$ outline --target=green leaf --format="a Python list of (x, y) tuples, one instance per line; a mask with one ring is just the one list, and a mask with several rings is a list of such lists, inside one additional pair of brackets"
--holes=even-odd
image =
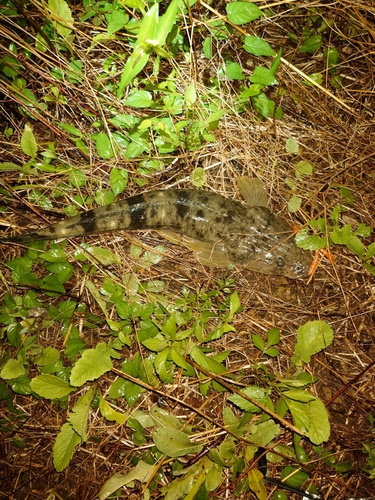
[(305, 402), (313, 401), (317, 398), (307, 391), (300, 389), (293, 389), (288, 391), (283, 392), (283, 396), (294, 400), (297, 401), (307, 403)]
[(66, 254), (64, 250), (61, 246), (54, 246), (56, 247), (52, 248), (48, 251), (41, 254), (40, 253), (40, 258), (50, 263), (59, 262), (65, 262), (66, 260)]
[(14, 360), (16, 359), (8, 359), (2, 368), (0, 374), (1, 378), (5, 380), (15, 379), (22, 376), (26, 374), (26, 370), (23, 361), (20, 359)]
[(307, 433), (307, 435), (313, 443), (318, 445), (328, 440), (330, 435), (330, 425), (328, 412), (323, 403), (320, 399), (316, 398), (316, 399), (308, 403), (308, 409), (310, 417), (310, 427)]
[(299, 209), (301, 205), (302, 201), (303, 200), (299, 197), (297, 196), (293, 196), (289, 199), (288, 204), (288, 211), (291, 213), (296, 213)]
[(312, 53), (319, 49), (321, 46), (323, 42), (322, 41), (322, 36), (319, 34), (315, 34), (317, 35), (313, 35), (306, 40), (305, 40), (301, 46), (298, 50), (301, 53)]
[(306, 472), (302, 471), (290, 466), (286, 466), (282, 471), (281, 474), (281, 479), (288, 485), (295, 488), (302, 487), (308, 479), (308, 475)]
[(184, 94), (186, 105), (189, 108), (194, 107), (192, 106), (196, 103), (197, 97), (196, 90), (194, 82), (191, 82), (187, 87)]
[[(316, 83), (320, 85), (323, 83), (323, 74), (321, 73), (312, 73), (308, 75), (311, 80)], [(307, 87), (312, 87), (315, 85), (309, 80), (306, 79), (301, 82), (302, 84), (303, 85)]]
[(263, 15), (262, 11), (253, 3), (247, 2), (237, 1), (239, 2), (231, 2), (226, 5), (226, 9), (228, 20), (234, 24), (237, 25), (245, 24), (257, 19)]
[(190, 176), (190, 179), (192, 183), (195, 187), (201, 187), (206, 183), (207, 177), (206, 171), (202, 167), (198, 167), (193, 170), (193, 171)]
[(126, 419), (126, 415), (122, 413), (118, 412), (111, 407), (108, 402), (104, 399), (102, 395), (100, 393), (99, 398), (99, 408), (101, 413), (103, 417), (110, 421), (114, 421), (118, 424), (123, 424)]
[(125, 105), (130, 106), (134, 108), (148, 108), (152, 107), (153, 104), (152, 95), (150, 92), (143, 90), (134, 90), (125, 101)]
[(104, 343), (99, 343), (94, 349), (90, 349), (85, 351), (72, 369), (70, 380), (71, 384), (76, 387), (80, 387), (89, 380), (94, 380), (112, 369), (111, 355), (113, 355), (113, 349)]
[(86, 175), (82, 170), (76, 169), (72, 169), (72, 170), (69, 174), (69, 182), (70, 182), (72, 186), (77, 187), (77, 188), (82, 187), (86, 184), (86, 179), (87, 181)]
[(73, 455), (75, 449), (82, 441), (79, 435), (74, 431), (72, 427), (69, 423), (65, 423), (61, 428), (59, 433), (56, 438), (55, 442), (53, 446), (53, 460), (54, 466), (57, 472), (63, 471), (69, 463)]
[(229, 80), (244, 80), (245, 77), (243, 73), (242, 68), (239, 63), (232, 62), (230, 62), (226, 64), (226, 68), (225, 69), (226, 75)]
[(221, 483), (223, 478), (222, 470), (220, 468), (220, 470), (215, 466), (213, 466), (207, 471), (205, 481), (205, 489), (209, 492), (213, 491), (220, 486)]
[(96, 147), (98, 155), (103, 159), (109, 159), (113, 157), (114, 153), (110, 139), (108, 135), (108, 134), (103, 133), (99, 133), (94, 135), (93, 136), (96, 142)]
[(298, 143), (296, 139), (292, 137), (291, 137), (287, 139), (285, 146), (286, 151), (291, 154), (295, 154), (299, 152), (299, 147)]
[(260, 500), (266, 500), (267, 498), (267, 494), (263, 480), (264, 478), (263, 474), (257, 469), (253, 468), (248, 473), (248, 480), (250, 489), (255, 493), (257, 498)]
[(246, 51), (256, 56), (275, 56), (276, 54), (275, 52), (267, 42), (261, 38), (256, 36), (244, 36), (244, 44), (243, 46)]
[(222, 364), (211, 358), (203, 354), (200, 349), (196, 346), (194, 346), (190, 354), (193, 360), (200, 366), (207, 370), (217, 374), (224, 373), (228, 371)]
[(67, 396), (72, 392), (76, 390), (76, 388), (71, 386), (68, 382), (66, 382), (60, 378), (49, 374), (41, 374), (31, 380), (30, 385), (31, 389), (39, 396), (48, 399), (52, 400), (59, 399), (63, 398)]
[(95, 247), (86, 244), (82, 244), (83, 249), (84, 248), (102, 264), (102, 265), (107, 266), (113, 264), (119, 265), (123, 262), (120, 256), (105, 248)]
[(256, 348), (263, 352), (265, 348), (265, 345), (263, 339), (259, 335), (255, 334), (251, 334), (252, 340)]
[(267, 346), (277, 345), (280, 341), (280, 330), (277, 328), (271, 328), (267, 333)]
[(152, 433), (151, 436), (155, 444), (159, 451), (170, 457), (178, 457), (198, 453), (202, 450), (203, 446), (192, 443), (185, 433), (176, 429), (161, 427), (156, 427)]
[(58, 33), (64, 37), (66, 37), (71, 34), (74, 21), (69, 5), (65, 0), (49, 0), (48, 5), (53, 15), (52, 17), (53, 21), (52, 22), (54, 26)]
[(204, 56), (207, 59), (211, 59), (213, 54), (212, 47), (212, 36), (209, 36), (204, 40), (202, 48)]
[(253, 73), (249, 78), (250, 82), (257, 84), (260, 84), (264, 86), (270, 86), (277, 85), (278, 83), (277, 79), (275, 77), (273, 72), (269, 69), (265, 67), (259, 66), (257, 66), (254, 71)]
[(136, 466), (126, 475), (116, 473), (109, 479), (104, 483), (99, 492), (98, 496), (99, 500), (104, 500), (121, 488), (134, 481), (140, 481), (141, 483), (145, 483), (149, 481), (156, 473), (159, 465), (152, 465), (148, 464), (141, 459)]
[(331, 344), (334, 336), (333, 329), (324, 321), (317, 320), (304, 323), (297, 331), (297, 343), (294, 350), (295, 354), (298, 358), (308, 364), (312, 355), (317, 353)]
[[(254, 400), (264, 405), (267, 405), (269, 398), (265, 392), (260, 388), (256, 386), (248, 386), (240, 391)], [(260, 408), (248, 400), (244, 398), (237, 394), (234, 394), (227, 399), (243, 410), (248, 412), (257, 413), (261, 411)]]
[(123, 169), (119, 169), (115, 167), (114, 166), (111, 170), (110, 175), (110, 185), (113, 192), (115, 196), (116, 196), (122, 193), (125, 189), (127, 185), (128, 181), (128, 174), (127, 170)]
[(33, 133), (33, 131), (32, 127), (28, 124), (26, 124), (25, 127), (24, 132), (22, 133), (20, 145), (21, 143), (21, 146), (22, 152), (33, 159), (35, 159), (38, 148), (35, 136)]
[(123, 29), (125, 25), (128, 21), (128, 17), (122, 9), (120, 10), (113, 10), (111, 14), (109, 14), (108, 18), (108, 22), (107, 31), (109, 35), (111, 35), (116, 32)]
[(93, 398), (95, 394), (95, 388), (91, 387), (84, 395), (80, 397), (72, 409), (69, 415), (68, 420), (74, 430), (81, 438), (83, 442), (87, 441), (87, 429), (90, 409)]
[(338, 63), (339, 59), (339, 52), (335, 47), (331, 47), (329, 48), (325, 48), (323, 51), (323, 55), (328, 67), (328, 69), (333, 70), (334, 70)]
[(36, 365), (43, 366), (54, 363), (60, 358), (60, 355), (58, 350), (49, 346), (45, 347), (47, 348), (43, 348), (41, 354), (36, 358), (35, 363)]

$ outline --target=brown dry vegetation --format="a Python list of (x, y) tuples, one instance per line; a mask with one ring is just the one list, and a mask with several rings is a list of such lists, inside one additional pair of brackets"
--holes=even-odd
[[(93, 179), (107, 189), (109, 169), (113, 166), (127, 168), (130, 179), (126, 196), (155, 188), (190, 187), (189, 175), (196, 166), (203, 166), (207, 173), (206, 188), (240, 200), (235, 180), (239, 174), (255, 175), (264, 180), (270, 195), (272, 209), (294, 224), (302, 225), (311, 219), (326, 216), (339, 202), (337, 186), (344, 185), (353, 191), (356, 202), (345, 211), (346, 222), (354, 225), (363, 222), (375, 229), (375, 143), (374, 139), (375, 79), (375, 10), (373, 2), (340, 0), (325, 5), (319, 2), (279, 2), (274, 8), (275, 16), (250, 25), (253, 31), (276, 47), (283, 47), (284, 58), (276, 77), (287, 92), (276, 100), (285, 113), (282, 120), (258, 120), (251, 109), (241, 114), (225, 115), (215, 133), (216, 141), (192, 152), (181, 150), (169, 167), (147, 178), (147, 186), (139, 187), (133, 179), (142, 177), (138, 172), (139, 162), (118, 157), (107, 162), (96, 156), (94, 149), (86, 159), (54, 124), (55, 120), (70, 123), (85, 132), (90, 130), (90, 121), (82, 112), (82, 108), (105, 120), (109, 104), (94, 89), (100, 66), (97, 62), (122, 49), (120, 41), (97, 47), (85, 55), (92, 34), (85, 23), (76, 26), (74, 50), (87, 64), (85, 77), (80, 87), (62, 81), (60, 90), (68, 97), (68, 104), (50, 103), (33, 127), (39, 146), (54, 140), (58, 159), (79, 169), (83, 163)], [(296, 329), (306, 321), (318, 319), (328, 321), (335, 333), (334, 344), (314, 357), (308, 368), (319, 380), (314, 389), (328, 407), (332, 429), (327, 449), (331, 450), (337, 462), (348, 461), (354, 469), (346, 475), (336, 473), (319, 460), (310, 463), (314, 482), (325, 499), (344, 499), (375, 496), (375, 484), (362, 469), (367, 457), (362, 451), (362, 443), (374, 439), (367, 415), (374, 413), (375, 383), (373, 362), (375, 358), (375, 280), (345, 246), (333, 246), (334, 265), (323, 257), (314, 276), (309, 280), (293, 281), (280, 277), (265, 276), (238, 268), (229, 272), (202, 267), (186, 249), (169, 243), (155, 232), (95, 236), (89, 239), (120, 254), (123, 264), (109, 269), (98, 268), (93, 278), (99, 284), (108, 271), (119, 278), (133, 269), (128, 253), (131, 240), (151, 248), (162, 241), (167, 249), (163, 260), (139, 276), (140, 281), (164, 280), (168, 291), (178, 296), (183, 285), (194, 291), (213, 289), (218, 278), (231, 277), (240, 296), (244, 312), (236, 316), (235, 330), (214, 343), (215, 350), (232, 350), (227, 366), (230, 371), (245, 371), (259, 354), (250, 341), (251, 332), (264, 336), (271, 327), (279, 327), (282, 336), (281, 356), (268, 362), (268, 367), (276, 373), (286, 373)], [(106, 479), (116, 472), (126, 473), (135, 449), (129, 428), (110, 424), (92, 410), (88, 442), (77, 450), (68, 468), (62, 473), (55, 473), (50, 452), (56, 435), (66, 418), (66, 410), (51, 402), (29, 396), (14, 395), (14, 406), (28, 416), (12, 431), (1, 436), (0, 497), (19, 499), (94, 499)], [(321, 15), (334, 20), (328, 36), (340, 53), (339, 71), (343, 86), (338, 90), (330, 87), (327, 72), (323, 84), (333, 95), (321, 89), (302, 85), (300, 71), (307, 74), (324, 71), (323, 57), (298, 53), (287, 37), (290, 30), (300, 36), (307, 5), (310, 9), (315, 3)], [(252, 72), (253, 58), (242, 50), (236, 31), (229, 41), (215, 42), (215, 55), (208, 61), (200, 56), (202, 30), (196, 30), (205, 9), (197, 4), (192, 10), (193, 28), (190, 19), (185, 20), (191, 43), (191, 62), (172, 61), (181, 68), (181, 89), (194, 80), (199, 92), (206, 93), (205, 80), (214, 72), (225, 52), (244, 67), (245, 76)], [(204, 399), (197, 386), (181, 378), (161, 389), (167, 394), (163, 401), (157, 394), (144, 393), (137, 405), (146, 411), (156, 404), (192, 421), (201, 433), (207, 428), (202, 416), (194, 415), (193, 408), (200, 408), (210, 421), (217, 420), (228, 394), (212, 392)], [(17, 232), (54, 218), (39, 209), (32, 210), (27, 200), (28, 184), (37, 184), (42, 193), (47, 195), (60, 179), (58, 174), (40, 173), (38, 179), (23, 176), (24, 190), (18, 188), (12, 199), (3, 194), (20, 183), (18, 172), (1, 173), (2, 205), (9, 208), (1, 214), (2, 228)], [(9, 126), (15, 130), (13, 137), (0, 136), (1, 159), (22, 165), (27, 159), (20, 149), (20, 139), (25, 123), (30, 120), (20, 112), (16, 96), (1, 81), (1, 133)], [(310, 162), (314, 167), (312, 176), (305, 178), (298, 193), (304, 199), (297, 215), (288, 214), (287, 205), (291, 192), (284, 182), (287, 177), (294, 177), (294, 167), (284, 144), (289, 137), (296, 138), (301, 147), (299, 158)], [(50, 67), (65, 63), (61, 56), (49, 50), (24, 61), (25, 77), (40, 101), (47, 91)], [(0, 250), (3, 293), (8, 289), (12, 295), (24, 292), (13, 285), (5, 262), (22, 254), (22, 248), (2, 246)], [(92, 312), (101, 315), (99, 307), (82, 285), (82, 275), (78, 266), (69, 284), (69, 296), (89, 304)], [(6, 52), (10, 35), (22, 46), (23, 33), (7, 20), (0, 29), (0, 47)], [(39, 338), (39, 343), (63, 350), (63, 340), (56, 325)], [(30, 4), (24, 31), (33, 34), (39, 22), (37, 9)], [(221, 97), (229, 109), (237, 85), (222, 81)], [(104, 326), (82, 333), (87, 344), (93, 346), (106, 331)], [(233, 499), (228, 479), (215, 498)], [(120, 498), (141, 498), (141, 490), (136, 486)], [(26, 442), (26, 448), (15, 448), (11, 442), (15, 434)], [(70, 202), (68, 193), (54, 208), (57, 213)], [(1, 402), (1, 419), (14, 418)], [(104, 377), (98, 381), (103, 394), (109, 381)], [(137, 345), (124, 350), (123, 356), (133, 356)], [(169, 74), (171, 61), (163, 60), (165, 75)], [(115, 99), (111, 104), (119, 113), (123, 105)], [(224, 13), (225, 2), (218, 2), (214, 9)], [(293, 10), (297, 3), (301, 7), (300, 16)], [(267, 486), (268, 498), (272, 497), (273, 487)], [(254, 380), (249, 372), (243, 383)], [(168, 394), (178, 398), (179, 403), (168, 399)], [(65, 297), (49, 299), (56, 304)], [(291, 436), (286, 432), (285, 443), (290, 443)], [(254, 498), (249, 492), (240, 498)]]

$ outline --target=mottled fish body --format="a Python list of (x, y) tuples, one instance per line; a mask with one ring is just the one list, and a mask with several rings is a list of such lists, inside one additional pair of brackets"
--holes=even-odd
[(267, 208), (263, 184), (256, 179), (240, 178), (239, 185), (242, 193), (250, 206), (246, 206), (237, 201), (226, 198), (216, 193), (205, 191), (178, 189), (159, 190), (137, 195), (109, 205), (90, 210), (72, 218), (66, 219), (40, 230), (5, 239), (0, 239), (0, 243), (23, 243), (35, 240), (77, 237), (117, 230), (157, 230), (190, 248), (202, 264), (217, 267), (227, 266), (232, 263), (265, 274), (282, 275), (292, 278), (300, 278), (306, 276), (311, 262), (311, 254), (300, 249), (295, 245), (293, 232), (287, 222)]

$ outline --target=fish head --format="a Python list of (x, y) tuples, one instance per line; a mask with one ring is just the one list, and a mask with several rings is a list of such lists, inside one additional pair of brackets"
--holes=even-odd
[(296, 246), (294, 232), (286, 221), (275, 214), (265, 207), (250, 208), (251, 212), (252, 221), (248, 228), (243, 231), (242, 235), (232, 235), (232, 244), (226, 245), (229, 259), (234, 263), (257, 272), (270, 275), (282, 275), (289, 278), (296, 279), (307, 277), (312, 260), (311, 252), (302, 249)]

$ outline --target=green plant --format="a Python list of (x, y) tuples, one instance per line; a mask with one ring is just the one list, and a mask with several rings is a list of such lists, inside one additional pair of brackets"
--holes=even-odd
[(339, 245), (344, 245), (360, 259), (364, 268), (373, 275), (375, 275), (375, 266), (371, 263), (375, 254), (375, 243), (370, 243), (367, 247), (362, 240), (368, 239), (372, 232), (371, 227), (363, 223), (358, 224), (355, 228), (350, 224), (342, 224), (340, 220), (341, 214), (347, 210), (347, 205), (354, 205), (354, 199), (352, 191), (345, 187), (339, 187), (340, 198), (340, 202), (337, 206), (333, 208), (328, 220), (324, 218), (319, 218), (308, 222), (307, 227), (299, 231), (296, 237), (296, 245), (307, 250), (316, 250), (329, 249), (332, 244)]

